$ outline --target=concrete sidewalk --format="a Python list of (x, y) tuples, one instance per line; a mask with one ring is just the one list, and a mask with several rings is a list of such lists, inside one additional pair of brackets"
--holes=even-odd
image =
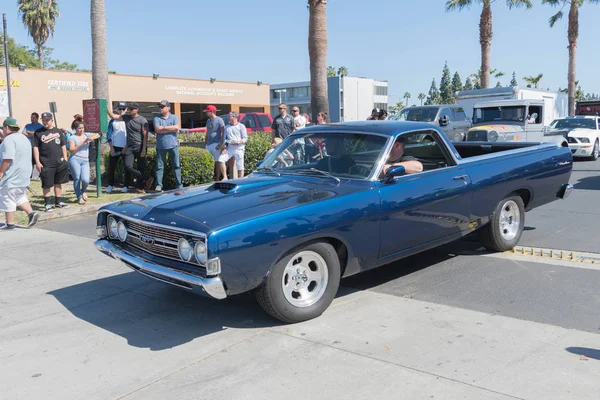
[(295, 325), (282, 325), (266, 316), (248, 295), (220, 302), (204, 299), (142, 277), (96, 251), (90, 239), (34, 229), (26, 231), (0, 232), (0, 305), (0, 398), (5, 399), (167, 399), (372, 399), (596, 399), (600, 390), (600, 335), (365, 291), (344, 291), (321, 318)]

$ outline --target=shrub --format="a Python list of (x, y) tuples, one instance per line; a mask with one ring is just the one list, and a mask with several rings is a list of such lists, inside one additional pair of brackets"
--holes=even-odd
[(271, 133), (267, 132), (257, 131), (249, 134), (249, 138), (245, 148), (245, 157), (244, 161), (245, 167), (245, 174), (248, 174), (255, 170), (257, 163), (263, 160), (266, 154), (271, 147), (272, 141)]
[[(205, 142), (205, 138), (206, 134), (202, 132), (196, 132), (194, 133), (178, 133), (177, 136), (181, 143), (201, 143)], [(150, 133), (148, 137), (148, 144), (156, 144), (156, 134)]]
[[(214, 162), (212, 157), (209, 152), (204, 149), (188, 146), (179, 148), (181, 166), (182, 182), (184, 186), (198, 185), (212, 181), (214, 173)], [(170, 159), (167, 156), (167, 162), (165, 166), (165, 173), (163, 179), (163, 184), (165, 189), (170, 189), (175, 188), (175, 176)], [(149, 149), (146, 158), (146, 177), (155, 176), (156, 170), (156, 149)], [(115, 174), (115, 182), (123, 185), (125, 172), (124, 165), (121, 159), (117, 166)], [(107, 153), (105, 157), (105, 164), (109, 165), (110, 153)]]

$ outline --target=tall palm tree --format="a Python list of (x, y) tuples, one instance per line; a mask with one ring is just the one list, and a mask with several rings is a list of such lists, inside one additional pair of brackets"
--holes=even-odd
[(40, 65), (40, 69), (44, 69), (44, 60), (43, 47), (50, 36), (53, 36), (56, 20), (59, 16), (57, 0), (17, 0), (18, 11), (23, 23), (27, 28), (29, 34), (32, 38), (37, 48), (38, 59)]
[(90, 15), (91, 21), (92, 51), (92, 68), (93, 90), (93, 98), (109, 99), (108, 74), (107, 51), (106, 17), (105, 4), (105, 0), (91, 0), (91, 11)]
[(530, 84), (534, 85), (534, 88), (538, 88), (538, 85), (541, 80), (543, 76), (543, 74), (539, 74), (536, 76), (523, 77), (523, 80)]
[(420, 102), (421, 107), (423, 104), (423, 100), (426, 99), (426, 95), (423, 93), (419, 93), (418, 98), (419, 99), (421, 103)]
[(411, 94), (409, 92), (405, 92), (404, 97), (405, 100), (406, 98), (406, 105), (408, 108), (409, 102), (410, 97), (411, 99)]
[[(584, 4), (585, 0), (542, 0), (542, 4), (548, 4), (552, 6), (562, 5), (564, 7), (549, 19), (550, 26), (553, 27), (563, 16), (562, 9), (569, 4), (568, 34), (569, 52), (568, 77), (568, 102), (569, 116), (575, 115), (576, 85), (576, 56), (577, 44), (579, 33), (579, 8)], [(600, 0), (587, 0), (588, 3), (593, 3), (598, 4)]]
[(327, 78), (327, 25), (326, 12), (327, 0), (308, 0), (309, 18), (308, 46), (309, 50), (311, 83), (311, 108), (314, 115), (320, 112), (329, 113)]
[[(474, 3), (481, 3), (483, 7), (480, 17), (479, 32), (479, 37), (481, 48), (481, 75), (480, 84), (481, 88), (488, 88), (490, 84), (490, 71), (491, 43), (493, 34), (492, 29), (492, 17), (491, 4), (494, 0), (446, 0), (446, 11), (462, 10), (469, 7)], [(533, 3), (529, 0), (505, 0), (508, 8), (525, 6), (527, 8), (531, 8)]]
[(337, 74), (342, 77), (344, 77), (348, 75), (348, 71), (347, 67), (343, 66), (341, 66), (338, 70)]
[(328, 66), (327, 69), (327, 77), (333, 77), (337, 76), (336, 69), (332, 66)]

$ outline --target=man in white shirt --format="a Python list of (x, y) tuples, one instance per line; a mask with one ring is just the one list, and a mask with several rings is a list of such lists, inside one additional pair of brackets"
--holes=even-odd
[(227, 148), (220, 156), (219, 161), (225, 164), (230, 158), (234, 157), (238, 173), (238, 177), (241, 178), (244, 176), (244, 161), (245, 145), (248, 139), (246, 127), (242, 124), (239, 123), (239, 112), (232, 111), (229, 115), (229, 119), (230, 125), (225, 127), (222, 146), (226, 144)]
[[(108, 177), (108, 186), (105, 193), (110, 193), (113, 191), (115, 182), (115, 173), (119, 159), (123, 157), (122, 152), (127, 143), (127, 134), (125, 121), (120, 120), (111, 119), (108, 126), (107, 139), (110, 149), (110, 159)], [(124, 115), (127, 108), (127, 102), (118, 102), (118, 109), (114, 111), (116, 115)], [(127, 186), (123, 186), (122, 191), (125, 194), (128, 190)], [(125, 182), (131, 181), (126, 177)], [(128, 174), (127, 169), (124, 174)]]
[(294, 119), (295, 130), (301, 129), (305, 127), (307, 122), (304, 116), (300, 114), (300, 110), (297, 106), (293, 106), (292, 109), (292, 115)]

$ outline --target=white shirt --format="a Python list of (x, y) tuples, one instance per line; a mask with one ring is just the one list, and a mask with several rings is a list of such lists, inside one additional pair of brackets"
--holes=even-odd
[[(307, 122), (306, 121), (305, 117), (301, 115), (294, 117), (294, 123), (296, 127), (296, 129), (300, 129), (305, 128)], [(299, 125), (297, 124), (299, 121)]]
[(112, 123), (112, 130), (113, 128), (111, 140), (114, 147), (125, 147), (127, 142), (127, 133), (126, 128), (125, 121), (121, 121), (113, 120)]
[(237, 149), (241, 150), (245, 149), (245, 144), (248, 138), (246, 129), (245, 125), (239, 123), (235, 125), (229, 125), (225, 127), (225, 140), (229, 142), (229, 143), (234, 142), (242, 142), (242, 145), (231, 145)]

